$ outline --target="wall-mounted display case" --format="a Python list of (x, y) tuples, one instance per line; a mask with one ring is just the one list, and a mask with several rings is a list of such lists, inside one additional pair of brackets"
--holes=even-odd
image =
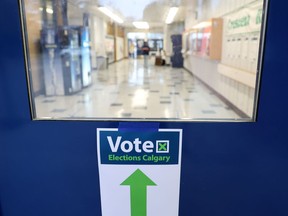
[(214, 60), (221, 60), (222, 52), (222, 48), (223, 26), (223, 22), (222, 18), (214, 18), (209, 21), (200, 23), (190, 30), (183, 33), (183, 48), (182, 53), (186, 55), (195, 55), (201, 57), (208, 58)]

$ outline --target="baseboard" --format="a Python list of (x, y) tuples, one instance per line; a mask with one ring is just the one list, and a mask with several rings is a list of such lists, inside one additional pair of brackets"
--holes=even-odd
[(219, 97), (219, 99), (223, 101), (225, 103), (238, 115), (242, 118), (248, 119), (246, 118), (252, 118), (250, 117), (245, 113), (233, 104), (227, 99), (225, 97), (215, 90), (210, 86), (206, 83), (200, 78), (191, 71), (188, 69), (184, 67), (183, 67), (185, 70), (199, 81), (218, 97)]
[(39, 95), (44, 95), (45, 94), (45, 90), (43, 89), (33, 92), (33, 96), (36, 97), (41, 96)]

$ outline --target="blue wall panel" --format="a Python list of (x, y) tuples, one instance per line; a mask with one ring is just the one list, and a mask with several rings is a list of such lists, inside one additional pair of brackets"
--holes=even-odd
[[(258, 117), (257, 123), (161, 123), (160, 128), (183, 128), (183, 152), (180, 206), (180, 216), (253, 216), (257, 215), (266, 216), (288, 216), (288, 176), (287, 172), (288, 164), (288, 127), (287, 84), (288, 80), (287, 57), (287, 29), (284, 21), (288, 20), (287, 1), (271, 0), (270, 5), (262, 81)], [(1, 29), (0, 40), (1, 44), (0, 55), (0, 188), (0, 216), (55, 216), (62, 215), (77, 216), (81, 215), (90, 216), (101, 215), (100, 199), (96, 153), (96, 128), (103, 127), (118, 127), (118, 122), (93, 122), (31, 121), (30, 116), (22, 47), (19, 16), (17, 1), (2, 0), (0, 10), (0, 19)]]

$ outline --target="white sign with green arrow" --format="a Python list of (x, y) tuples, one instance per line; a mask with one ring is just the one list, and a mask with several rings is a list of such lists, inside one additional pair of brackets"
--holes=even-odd
[(102, 216), (177, 216), (179, 212), (180, 176), (181, 164), (182, 130), (178, 129), (160, 129), (157, 131), (134, 131), (113, 129), (97, 129), (97, 145), (101, 198)]

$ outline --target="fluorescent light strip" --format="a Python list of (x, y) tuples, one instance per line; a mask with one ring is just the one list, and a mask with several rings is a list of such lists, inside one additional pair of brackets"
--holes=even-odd
[(46, 8), (46, 12), (50, 14), (53, 14), (53, 9), (49, 8)]
[(149, 24), (146, 22), (133, 22), (133, 24), (136, 28), (141, 29), (149, 29)]
[(202, 22), (192, 27), (195, 29), (200, 29), (204, 28), (209, 27), (213, 24), (212, 23), (207, 21), (208, 22)]
[(167, 17), (165, 22), (167, 23), (165, 24), (171, 24), (173, 21), (177, 13), (179, 8), (177, 7), (171, 7), (169, 10)]
[(99, 7), (98, 9), (103, 13), (115, 21), (119, 23), (123, 23), (124, 22), (123, 19), (122, 19), (118, 16), (108, 9), (104, 7)]

